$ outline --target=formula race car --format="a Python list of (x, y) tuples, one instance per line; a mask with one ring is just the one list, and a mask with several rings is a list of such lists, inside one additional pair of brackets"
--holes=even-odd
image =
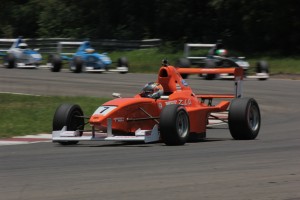
[[(84, 140), (93, 141), (120, 141), (127, 142), (131, 141), (154, 142), (161, 141), (168, 145), (183, 145), (189, 140), (205, 139), (206, 135), (206, 129), (212, 119), (217, 119), (222, 121), (228, 123), (230, 132), (233, 138), (237, 140), (251, 140), (256, 138), (259, 132), (261, 121), (260, 109), (257, 102), (252, 98), (242, 98), (241, 84), (243, 77), (243, 70), (239, 68), (206, 69), (196, 68), (176, 68), (164, 62), (158, 73), (157, 81), (146, 84), (142, 91), (131, 98), (122, 98), (119, 94), (115, 94), (116, 99), (111, 100), (98, 107), (90, 117), (86, 117), (79, 105), (69, 104), (63, 104), (58, 107), (54, 115), (53, 122), (52, 141), (65, 145), (76, 144), (80, 141)], [(180, 73), (204, 73), (209, 74), (232, 73), (235, 77), (235, 88), (233, 94), (195, 94), (185, 80), (181, 77)], [(212, 104), (213, 99), (218, 99), (221, 101), (216, 105)], [(218, 116), (217, 113), (222, 113), (222, 116)], [(84, 119), (89, 120), (86, 124)], [(228, 112), (225, 118), (224, 113)]]
[(42, 56), (41, 55), (38, 51), (38, 49), (34, 49), (34, 50), (28, 48), (28, 46), (25, 42), (25, 40), (20, 37), (16, 39), (4, 39), (0, 40), (0, 42), (13, 42), (12, 46), (7, 50), (1, 50), (2, 54), (4, 57), (4, 66), (8, 68), (16, 68), (14, 67), (21, 68), (37, 68), (40, 64), (42, 60)]
[[(185, 44), (184, 51), (184, 58), (179, 58), (177, 65), (179, 67), (189, 67), (192, 65), (196, 65), (200, 67), (207, 68), (218, 68), (239, 67), (244, 70), (244, 76), (248, 78), (255, 78), (259, 80), (265, 80), (269, 78), (269, 67), (267, 62), (262, 60), (257, 62), (255, 70), (255, 75), (248, 75), (250, 68), (250, 64), (245, 59), (245, 57), (238, 57), (228, 56), (228, 51), (224, 47), (220, 40), (215, 44)], [(200, 74), (207, 80), (211, 80), (217, 78), (222, 78), (229, 79), (233, 78), (232, 74)], [(209, 48), (208, 55), (204, 56), (193, 56), (192, 49), (195, 50), (196, 48), (201, 49), (205, 49)], [(187, 74), (182, 74), (183, 78), (187, 78)], [(197, 50), (196, 53), (199, 53)]]
[[(68, 61), (70, 70), (76, 73), (80, 73), (84, 71), (87, 72), (100, 72), (111, 71), (123, 73), (128, 73), (128, 60), (124, 57), (118, 59), (117, 64), (117, 69), (111, 69), (112, 61), (105, 52), (101, 54), (94, 51), (96, 50), (92, 46), (88, 40), (83, 42), (58, 42), (58, 55), (50, 55), (49, 62), (50, 68), (52, 72), (58, 72), (61, 70), (63, 63), (62, 61), (64, 60)], [(63, 45), (68, 46), (80, 45), (75, 53), (67, 53), (63, 52)]]

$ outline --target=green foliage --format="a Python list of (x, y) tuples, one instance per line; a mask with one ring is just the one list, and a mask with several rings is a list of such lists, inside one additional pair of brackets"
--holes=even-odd
[(236, 49), (250, 53), (257, 52), (276, 51), (283, 55), (300, 54), (300, 41), (299, 37), (300, 25), (300, 15), (298, 2), (294, 0), (279, 0), (275, 1), (265, 0), (246, 1), (242, 0), (171, 0), (149, 0), (145, 1), (135, 0), (88, 0), (84, 1), (68, 0), (11, 0), (1, 2), (0, 23), (0, 37), (15, 37), (21, 35), (25, 37), (64, 37), (110, 39), (133, 39), (160, 38), (166, 41), (174, 41), (178, 43), (193, 42), (212, 43), (221, 38), (230, 49)]
[(175, 65), (178, 59), (182, 57), (183, 56), (182, 51), (174, 53), (168, 51), (164, 51), (159, 48), (152, 48), (150, 49), (144, 49), (129, 51), (117, 51), (109, 53), (109, 55), (112, 59), (114, 61), (123, 56), (127, 57), (129, 61), (130, 71), (130, 72), (155, 73), (158, 71), (161, 66), (163, 58), (168, 60), (170, 64)]
[(6, 38), (12, 38), (13, 36), (13, 29), (11, 25), (4, 25), (4, 26), (0, 28), (0, 32), (2, 32), (3, 36)]
[[(179, 58), (183, 58), (183, 53), (182, 49), (175, 52), (171, 51), (174, 49), (168, 50), (168, 43), (161, 48), (157, 48), (145, 49), (129, 51), (115, 51), (108, 54), (114, 61), (123, 56), (127, 57), (129, 61), (130, 72), (147, 73), (156, 73), (161, 65), (162, 59), (167, 59), (171, 65), (175, 65)], [(229, 51), (230, 55), (239, 56), (245, 56), (247, 61), (250, 63), (251, 70), (249, 71), (254, 72), (257, 61), (264, 60), (268, 62), (271, 75), (272, 74), (288, 73), (295, 74), (300, 74), (300, 57), (282, 57), (266, 55), (251, 55), (245, 54), (238, 52)], [(208, 49), (202, 49), (192, 48), (191, 52), (191, 56), (203, 56), (207, 55)]]
[(40, 14), (38, 22), (39, 26), (38, 33), (41, 37), (54, 37), (52, 36), (59, 37), (79, 37), (81, 31), (80, 22), (80, 15), (81, 17), (80, 10), (73, 4), (69, 5), (65, 3), (68, 1), (51, 0), (53, 1), (49, 1)]

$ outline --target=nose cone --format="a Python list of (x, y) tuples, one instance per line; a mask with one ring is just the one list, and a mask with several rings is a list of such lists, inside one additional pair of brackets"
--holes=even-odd
[(105, 116), (99, 114), (95, 114), (91, 116), (89, 120), (89, 123), (94, 124), (101, 124), (105, 118)]

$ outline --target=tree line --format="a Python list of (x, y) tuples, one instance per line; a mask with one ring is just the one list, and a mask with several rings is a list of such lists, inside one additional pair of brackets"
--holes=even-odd
[(86, 0), (82, 1), (74, 0), (0, 0), (0, 38), (13, 38), (21, 35), (27, 38), (43, 37), (47, 38), (62, 37), (101, 39), (136, 39), (159, 38), (174, 45), (189, 42), (212, 43), (221, 38), (228, 47), (242, 51), (262, 53), (268, 51), (285, 55), (297, 55), (300, 51), (300, 4), (295, 0), (195, 0)]

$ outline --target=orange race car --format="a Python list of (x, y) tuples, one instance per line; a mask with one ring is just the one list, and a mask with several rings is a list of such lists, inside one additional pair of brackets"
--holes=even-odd
[[(162, 66), (159, 71), (157, 81), (146, 84), (141, 93), (138, 94), (131, 98), (122, 98), (118, 95), (114, 95), (118, 98), (109, 101), (98, 107), (91, 117), (85, 117), (80, 106), (72, 104), (63, 104), (58, 107), (54, 115), (53, 124), (52, 140), (63, 145), (76, 144), (81, 140), (96, 141), (144, 141), (145, 143), (161, 141), (168, 145), (182, 145), (191, 140), (202, 139), (206, 137), (206, 129), (212, 119), (228, 123), (230, 132), (233, 138), (239, 140), (248, 140), (255, 139), (259, 132), (261, 121), (260, 110), (256, 101), (252, 98), (242, 98), (241, 84), (243, 77), (243, 68), (220, 68), (212, 69), (190, 68), (175, 68), (164, 61)], [(235, 77), (233, 94), (195, 94), (185, 80), (181, 77), (180, 73), (191, 74), (206, 74), (229, 73), (234, 74)], [(220, 99), (217, 105), (212, 104), (212, 99)], [(89, 124), (88, 130), (84, 128)], [(85, 124), (85, 118), (89, 120)], [(216, 115), (219, 113), (223, 115)]]

